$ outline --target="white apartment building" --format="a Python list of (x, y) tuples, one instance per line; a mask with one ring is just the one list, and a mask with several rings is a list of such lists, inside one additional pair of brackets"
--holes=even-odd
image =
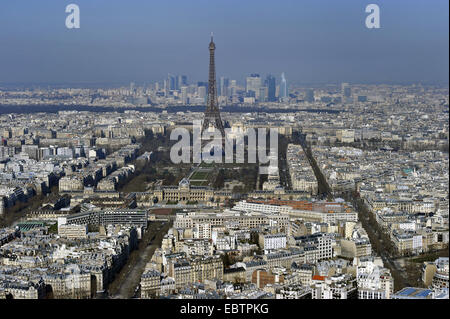
[(281, 212), (285, 213), (291, 210), (292, 210), (292, 208), (288, 206), (266, 205), (267, 204), (251, 203), (244, 200), (243, 201), (239, 201), (233, 208), (233, 210), (248, 211), (246, 212), (252, 211), (264, 213), (268, 214), (273, 213), (281, 213)]
[(87, 238), (87, 232), (88, 234), (87, 226), (85, 225), (69, 224), (63, 224), (58, 226), (58, 234), (62, 237), (70, 239)]
[(211, 228), (211, 224), (209, 223), (195, 223), (193, 229), (193, 237), (197, 239), (201, 239), (205, 238), (209, 239), (212, 237)]
[(294, 237), (296, 244), (300, 246), (313, 246), (317, 248), (317, 260), (324, 260), (333, 258), (333, 241), (331, 237), (324, 233), (316, 233), (311, 235), (305, 236)]
[(393, 278), (389, 270), (374, 264), (373, 262), (370, 262), (364, 266), (357, 266), (357, 273), (358, 299), (390, 299), (393, 294), (394, 285)]
[(287, 239), (285, 234), (267, 234), (263, 235), (260, 235), (260, 246), (265, 250), (283, 249), (286, 248)]
[(84, 189), (83, 181), (78, 178), (74, 177), (64, 177), (59, 180), (59, 191), (62, 192), (81, 191)]

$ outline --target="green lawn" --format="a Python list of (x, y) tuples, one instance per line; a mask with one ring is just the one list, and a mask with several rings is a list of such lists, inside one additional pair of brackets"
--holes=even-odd
[(213, 166), (217, 164), (213, 163), (210, 163), (202, 162), (200, 165), (200, 167), (210, 168), (211, 167), (215, 167)]
[(204, 180), (206, 181), (202, 181), (196, 180), (197, 181), (192, 181), (191, 180), (190, 185), (195, 186), (204, 186), (208, 185), (208, 181)]
[(208, 176), (209, 176), (209, 172), (205, 172), (197, 171), (191, 176), (190, 180), (207, 180)]

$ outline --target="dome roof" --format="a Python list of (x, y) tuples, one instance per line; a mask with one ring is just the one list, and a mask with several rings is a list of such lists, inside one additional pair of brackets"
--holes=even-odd
[(184, 178), (179, 182), (179, 186), (189, 186), (190, 183), (188, 179)]

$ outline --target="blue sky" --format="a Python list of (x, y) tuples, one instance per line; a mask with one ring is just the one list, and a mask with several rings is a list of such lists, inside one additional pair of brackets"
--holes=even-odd
[[(384, 1), (336, 0), (160, 0), (69, 0), (1, 0), (0, 5), (0, 83), (105, 83), (152, 82), (166, 77), (167, 73), (185, 74), (193, 81), (207, 80), (208, 70), (208, 45), (210, 31), (215, 33), (217, 74), (241, 81), (250, 73), (273, 74), (279, 77), (282, 71), (290, 83), (374, 83), (431, 82), (448, 83), (449, 55), (448, 0), (388, 0)], [(65, 26), (65, 6), (71, 3), (79, 5), (81, 13), (81, 28), (69, 30)], [(381, 29), (367, 29), (364, 22), (366, 18), (365, 7), (371, 3), (379, 4), (381, 13)]]

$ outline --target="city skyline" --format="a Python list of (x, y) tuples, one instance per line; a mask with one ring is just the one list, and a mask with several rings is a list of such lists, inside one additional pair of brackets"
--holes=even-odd
[(263, 0), (163, 1), (74, 0), (70, 4), (55, 0), (40, 0), (21, 5), (11, 2), (0, 4), (0, 248), (0, 304), (22, 299), (111, 299), (107, 309), (113, 309), (116, 300), (133, 299), (146, 308), (146, 299), (169, 316), (196, 315), (221, 318), (232, 315), (272, 315), (318, 300), (378, 300), (449, 300), (449, 166), (448, 3), (442, 0), (364, 1)]
[[(204, 51), (204, 40), (212, 30), (219, 48), (217, 74), (243, 82), (248, 74), (255, 73), (279, 75), (285, 71), (291, 84), (338, 83), (413, 83), (448, 84), (448, 42), (441, 40), (448, 38), (448, 1), (434, 1), (431, 7), (424, 1), (395, 2), (380, 1), (381, 29), (367, 29), (364, 24), (366, 2), (338, 3), (327, 1), (320, 6), (307, 0), (301, 3), (285, 1), (276, 5), (265, 1), (257, 3), (250, 1), (238, 6), (235, 2), (209, 4), (203, 1), (197, 1), (187, 4), (177, 0), (169, 6), (165, 3), (133, 1), (133, 5), (124, 6), (115, 1), (99, 2), (95, 6), (83, 0), (79, 0), (81, 28), (69, 30), (64, 25), (66, 5), (51, 1), (30, 2), (26, 9), (19, 9), (19, 5), (12, 3), (1, 3), (0, 22), (5, 33), (0, 32), (0, 40), (5, 44), (0, 56), (2, 68), (0, 83), (65, 83), (69, 84), (128, 83), (147, 83), (161, 80), (168, 73), (187, 74), (194, 82), (207, 79), (207, 68), (202, 62), (207, 56)], [(271, 28), (263, 27), (270, 22)], [(229, 22), (224, 16), (232, 17)]]

